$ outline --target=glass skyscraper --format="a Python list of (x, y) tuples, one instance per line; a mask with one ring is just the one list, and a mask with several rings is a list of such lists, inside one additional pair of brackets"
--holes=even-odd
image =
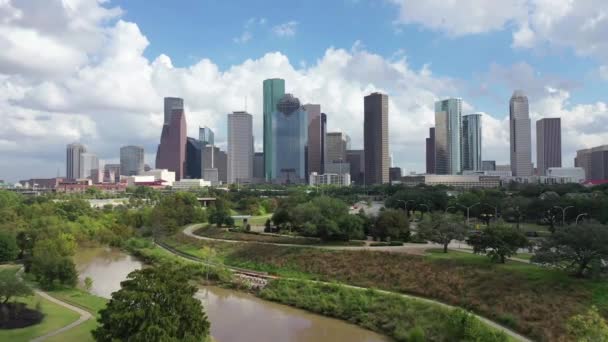
[(529, 116), (529, 108), (528, 99), (522, 90), (516, 90), (513, 94), (510, 100), (509, 110), (510, 114), (510, 154), (512, 175), (518, 177), (525, 177), (532, 176), (533, 172), (533, 168), (531, 158), (531, 122)]
[(277, 105), (276, 110), (273, 114), (271, 124), (274, 155), (272, 159), (271, 167), (272, 167), (273, 182), (285, 184), (292, 183), (304, 183), (306, 179), (306, 152), (308, 136), (308, 114), (300, 104), (299, 100), (290, 94), (286, 94), (280, 100)]
[(265, 174), (266, 180), (271, 180), (275, 178), (274, 158), (276, 154), (276, 144), (274, 140), (273, 128), (272, 124), (273, 120), (272, 116), (277, 109), (277, 105), (279, 101), (285, 94), (285, 81), (282, 79), (278, 79), (267, 79), (263, 81), (263, 142)]
[(435, 103), (435, 170), (436, 174), (460, 174), (462, 169), (462, 99), (458, 98), (449, 98)]
[(203, 144), (208, 145), (214, 145), (214, 132), (208, 127), (199, 127), (199, 139)]
[(121, 147), (120, 151), (120, 155), (121, 175), (130, 176), (139, 175), (143, 174), (144, 170), (144, 148), (141, 146), (131, 146), (127, 146)]
[(482, 115), (480, 114), (470, 114), (463, 117), (462, 127), (463, 131), (463, 170), (467, 170), (478, 171), (482, 170)]

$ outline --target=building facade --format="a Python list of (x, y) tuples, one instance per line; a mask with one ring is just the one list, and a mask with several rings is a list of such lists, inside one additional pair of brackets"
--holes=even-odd
[(484, 160), (486, 161), (482, 161), (482, 171), (495, 171), (496, 169), (496, 161), (492, 160)]
[(462, 99), (458, 98), (450, 98), (435, 103), (435, 173), (440, 175), (451, 174), (458, 174), (462, 172)]
[(275, 165), (274, 158), (276, 154), (276, 144), (273, 140), (274, 136), (273, 129), (273, 115), (277, 110), (277, 103), (282, 99), (285, 94), (285, 81), (282, 79), (275, 78), (273, 79), (267, 79), (263, 81), (263, 149), (265, 161), (265, 176), (267, 181), (274, 179)]
[(463, 132), (462, 141), (463, 139), (463, 170), (482, 170), (482, 114), (471, 114), (463, 116), (462, 126)]
[(429, 136), (426, 140), (426, 174), (435, 174), (436, 170), (435, 169), (435, 127), (431, 127), (429, 130)]
[(165, 97), (164, 100), (164, 124), (166, 125), (170, 124), (171, 120), (172, 111), (175, 110), (184, 110), (184, 101), (182, 98), (170, 97)]
[(390, 167), (389, 170), (389, 179), (391, 183), (401, 181), (402, 173), (402, 169), (399, 167)]
[(512, 173), (514, 177), (530, 177), (533, 173), (533, 168), (531, 158), (531, 124), (529, 116), (529, 109), (528, 98), (521, 90), (517, 90), (513, 94), (510, 100), (509, 109), (510, 135), (510, 157)]
[(198, 179), (202, 178), (202, 173), (203, 167), (202, 163), (204, 143), (200, 140), (188, 137), (186, 147), (186, 158), (185, 177), (183, 178), (190, 179)]
[(319, 174), (323, 173), (324, 155), (325, 144), (324, 130), (323, 132), (324, 126), (322, 120), (321, 106), (318, 104), (304, 104), (304, 109), (308, 115), (308, 127), (307, 162), (307, 173), (316, 172)]
[[(156, 168), (167, 169), (176, 173), (176, 180), (183, 179), (185, 174), (186, 160), (187, 128), (185, 114), (183, 109), (172, 109), (169, 124), (164, 124), (162, 130), (160, 143), (157, 150), (156, 161)], [(165, 107), (165, 112), (168, 110)]]
[(364, 150), (348, 150), (346, 153), (346, 159), (349, 164), (350, 168), (351, 181), (357, 185), (364, 185), (364, 173), (365, 165), (364, 154)]
[(272, 165), (274, 169), (272, 181), (276, 183), (287, 184), (293, 183), (298, 184), (304, 183), (307, 177), (306, 170), (306, 154), (308, 135), (308, 115), (297, 98), (290, 94), (286, 94), (277, 104), (277, 109), (272, 117), (272, 126), (274, 149), (274, 156), (272, 159)]
[(347, 186), (351, 185), (350, 174), (346, 173), (342, 174), (329, 173), (323, 174), (318, 174), (315, 172), (310, 173), (309, 185), (313, 186), (326, 185)]
[(142, 174), (144, 171), (144, 148), (141, 146), (135, 146), (131, 145), (129, 146), (125, 146), (120, 148), (120, 159), (121, 175), (130, 176)]
[(96, 154), (92, 153), (85, 152), (80, 154), (80, 178), (87, 178), (91, 179), (93, 176), (93, 170), (99, 170), (99, 162), (98, 158)]
[(364, 97), (364, 125), (365, 177), (365, 183), (370, 184), (383, 184), (389, 182), (389, 142), (388, 119), (389, 111), (387, 95), (376, 92)]
[(214, 145), (214, 132), (208, 127), (199, 127), (199, 139), (203, 144), (208, 145)]
[(220, 183), (226, 184), (228, 179), (227, 172), (227, 153), (221, 150), (217, 147), (212, 145), (206, 145), (204, 147), (202, 159), (203, 159), (203, 178), (206, 180), (211, 180), (210, 176), (211, 177), (217, 176), (217, 182)]
[(350, 138), (347, 134), (340, 132), (328, 132), (326, 135), (326, 164), (328, 163), (346, 161), (346, 151), (350, 149)]
[(253, 178), (253, 156), (254, 152), (253, 121), (252, 115), (246, 112), (241, 112), (228, 113), (228, 152), (227, 150), (228, 160), (227, 164), (228, 170), (228, 184), (234, 184), (251, 183)]
[(84, 145), (77, 143), (73, 143), (66, 146), (66, 180), (73, 180), (82, 178), (80, 171), (81, 169), (80, 160), (81, 162), (81, 154), (86, 153), (86, 148)]
[(498, 188), (501, 183), (500, 176), (470, 175), (416, 175), (414, 176), (406, 176), (402, 177), (402, 184), (409, 186), (415, 186), (421, 184), (432, 186), (441, 185), (449, 186), (461, 189), (486, 188)]
[(254, 153), (253, 162), (253, 178), (255, 183), (263, 183), (265, 178), (264, 173), (264, 153), (262, 152), (256, 152)]
[(545, 176), (548, 168), (561, 168), (562, 164), (561, 124), (560, 118), (544, 118), (536, 122), (537, 155), (537, 165), (538, 175)]

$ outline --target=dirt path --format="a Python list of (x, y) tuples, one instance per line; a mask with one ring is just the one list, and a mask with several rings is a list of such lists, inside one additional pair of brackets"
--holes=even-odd
[(36, 342), (43, 341), (51, 337), (62, 333), (78, 326), (82, 324), (92, 318), (92, 316), (89, 312), (53, 297), (47, 293), (40, 290), (35, 290), (36, 294), (46, 299), (47, 300), (71, 310), (80, 314), (80, 318), (74, 322), (68, 325), (54, 331), (48, 333), (44, 335), (31, 340), (32, 342)]
[[(512, 338), (518, 341), (528, 342), (532, 342), (532, 340), (500, 324), (471, 312), (467, 311), (471, 314), (484, 323), (491, 327), (508, 335)], [(396, 295), (412, 300), (416, 300), (422, 302), (430, 304), (437, 305), (453, 310), (462, 308), (454, 306), (435, 300), (417, 296), (376, 289), (376, 291), (387, 294)], [(200, 228), (203, 225), (191, 225), (186, 227), (182, 232), (186, 235), (200, 240), (223, 241), (234, 243), (242, 243), (245, 241), (225, 240), (208, 238), (199, 236), (194, 234), (195, 230)], [(370, 289), (368, 288), (344, 284), (339, 284), (339, 285), (350, 288), (365, 291)], [(307, 281), (324, 284), (331, 284), (321, 281), (296, 279), (284, 278), (280, 278), (286, 280), (290, 280)], [(371, 248), (362, 246), (360, 247), (344, 247), (350, 249), (358, 249), (362, 250)], [(294, 245), (268, 243), (264, 244), (289, 246), (293, 247)], [(168, 251), (183, 258), (183, 256), (177, 254), (173, 251), (166, 249)], [(324, 246), (314, 246), (317, 248), (329, 248)], [(296, 247), (312, 247), (308, 246), (296, 245)], [(373, 250), (379, 250), (378, 247), (372, 247)], [(425, 249), (430, 248), (427, 244)], [(391, 248), (400, 248), (398, 247), (388, 247)]]

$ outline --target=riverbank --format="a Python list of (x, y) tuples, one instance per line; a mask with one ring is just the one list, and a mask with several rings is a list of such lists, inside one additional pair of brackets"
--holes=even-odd
[(567, 339), (565, 324), (571, 317), (585, 311), (592, 305), (597, 306), (604, 314), (608, 313), (608, 286), (605, 282), (572, 278), (565, 272), (517, 262), (508, 262), (503, 265), (495, 264), (482, 256), (462, 253), (447, 257), (436, 255), (432, 257), (369, 251), (324, 250), (313, 248), (299, 248), (249, 243), (231, 243), (200, 240), (177, 234), (163, 241), (181, 251), (195, 255), (202, 247), (211, 248), (217, 251), (217, 257), (227, 265), (251, 269), (285, 277), (337, 282), (436, 299), (442, 302), (467, 309), (500, 323), (536, 340), (549, 341)]

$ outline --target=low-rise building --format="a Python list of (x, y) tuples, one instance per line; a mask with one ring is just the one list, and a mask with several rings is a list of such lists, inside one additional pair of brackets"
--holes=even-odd
[(315, 172), (312, 172), (309, 177), (309, 183), (311, 186), (324, 185), (330, 185), (349, 186), (351, 183), (350, 173), (336, 174), (338, 173), (331, 173), (319, 174)]
[(585, 170), (581, 167), (552, 167), (547, 169), (547, 177), (561, 178), (570, 183), (582, 183), (585, 179)]
[(211, 182), (201, 179), (182, 179), (179, 181), (174, 182), (172, 188), (175, 190), (184, 190), (197, 189), (211, 186)]
[(482, 188), (498, 188), (500, 185), (500, 176), (489, 176), (474, 174), (472, 175), (415, 175), (402, 177), (402, 184), (409, 186), (415, 186), (420, 184), (431, 185), (429, 186), (442, 185), (463, 189)]
[(141, 175), (144, 176), (152, 176), (154, 177), (154, 181), (158, 182), (159, 181), (165, 186), (172, 186), (175, 181), (176, 177), (176, 173), (172, 171), (166, 170), (168, 169), (154, 169), (152, 170), (146, 171)]

